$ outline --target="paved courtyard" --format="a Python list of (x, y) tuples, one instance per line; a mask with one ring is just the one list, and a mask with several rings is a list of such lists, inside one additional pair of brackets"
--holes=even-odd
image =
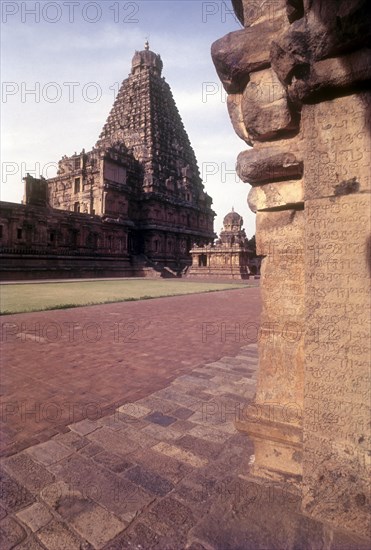
[(256, 341), (260, 312), (260, 288), (242, 288), (222, 292), (111, 304), (72, 309), (4, 316), (1, 321), (2, 349), (2, 367), (1, 390), (2, 398), (1, 437), (3, 454), (11, 454), (66, 430), (68, 425), (84, 418), (95, 419), (114, 410), (127, 401), (134, 401), (164, 387), (177, 377), (208, 361), (216, 360), (225, 355), (236, 355), (242, 346)]
[(247, 453), (247, 447), (243, 449), (243, 438), (236, 433), (232, 423), (254, 393), (257, 351), (254, 345), (241, 350), (237, 357), (226, 357), (194, 369), (188, 374), (177, 377), (171, 384), (135, 402), (122, 405), (111, 414), (95, 421), (85, 419), (70, 425), (68, 431), (3, 460), (3, 519), (0, 524), (5, 536), (5, 549), (26, 540), (29, 548), (67, 549), (96, 548), (118, 549), (123, 548), (185, 548), (189, 540), (192, 548), (203, 548), (195, 543), (200, 535), (188, 533), (207, 512), (209, 504), (228, 487), (223, 485), (225, 477)]
[[(257, 369), (257, 349), (252, 330), (259, 318), (259, 292), (257, 288), (210, 294), (16, 316), (7, 319), (5, 385), (10, 393), (3, 406), (3, 427), (8, 437), (0, 472), (1, 491), (0, 524), (1, 550), (125, 550), (367, 550), (365, 543), (340, 533), (330, 534), (327, 527), (300, 514), (300, 496), (293, 487), (259, 481), (248, 474), (254, 459), (253, 448), (247, 437), (236, 431), (233, 421), (244, 416), (255, 392)], [(51, 343), (51, 329), (67, 323), (76, 323), (75, 332)], [(108, 330), (116, 323), (123, 323), (123, 343)], [(69, 415), (53, 420), (57, 410), (68, 410), (66, 403), (79, 404)], [(95, 330), (97, 342), (86, 342), (83, 338), (93, 340)]]
[(67, 431), (2, 460), (1, 485), (0, 529), (2, 536), (2, 550), (95, 550), (186, 550), (367, 550), (368, 544), (339, 533), (331, 534), (325, 526), (300, 514), (300, 495), (290, 486), (262, 482), (249, 476), (249, 467), (254, 459), (252, 446), (247, 437), (236, 432), (233, 420), (243, 417), (254, 394), (257, 369), (257, 345), (241, 346), (237, 356), (226, 356), (199, 366), (187, 374), (179, 376), (162, 389), (134, 402), (127, 403), (108, 415), (95, 420), (84, 419), (71, 424)]

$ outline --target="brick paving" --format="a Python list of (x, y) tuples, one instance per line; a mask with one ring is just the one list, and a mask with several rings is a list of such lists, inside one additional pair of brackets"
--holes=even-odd
[[(255, 341), (260, 314), (260, 299), (259, 288), (243, 288), (219, 292), (103, 305), (80, 308), (4, 316), (2, 320), (1, 390), (2, 400), (1, 429), (2, 453), (8, 455), (49, 439), (54, 435), (67, 431), (67, 425), (83, 419), (94, 419), (111, 413), (122, 404), (138, 400), (166, 386), (177, 377), (208, 361), (214, 361), (225, 355), (236, 355), (242, 346)], [(200, 385), (194, 384), (192, 388), (194, 398), (203, 398)], [(180, 406), (187, 407), (187, 399)]]

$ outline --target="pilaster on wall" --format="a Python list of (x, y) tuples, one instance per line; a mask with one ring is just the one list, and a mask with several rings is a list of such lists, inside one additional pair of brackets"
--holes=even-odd
[(303, 398), (303, 355), (304, 333), (304, 258), (303, 254), (304, 212), (299, 208), (279, 211), (257, 211), (257, 252), (264, 255), (261, 272), (262, 311), (259, 341), (259, 369), (257, 391), (254, 405), (247, 409), (243, 421), (238, 423), (238, 429), (246, 431), (255, 443), (255, 461), (253, 467), (255, 474), (277, 480), (290, 478), (294, 482), (299, 483), (302, 470), (302, 420)]

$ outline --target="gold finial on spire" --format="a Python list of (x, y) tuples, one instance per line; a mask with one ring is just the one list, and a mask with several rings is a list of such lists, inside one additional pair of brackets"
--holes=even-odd
[(146, 39), (145, 44), (145, 50), (148, 51), (149, 49), (149, 43), (148, 39)]

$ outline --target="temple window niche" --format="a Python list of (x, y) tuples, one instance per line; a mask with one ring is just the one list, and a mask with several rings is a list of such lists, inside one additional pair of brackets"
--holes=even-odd
[(199, 267), (206, 267), (207, 265), (207, 258), (206, 254), (200, 254), (199, 257), (198, 261)]
[(80, 193), (81, 185), (80, 178), (75, 178), (74, 183), (74, 192), (75, 194)]

